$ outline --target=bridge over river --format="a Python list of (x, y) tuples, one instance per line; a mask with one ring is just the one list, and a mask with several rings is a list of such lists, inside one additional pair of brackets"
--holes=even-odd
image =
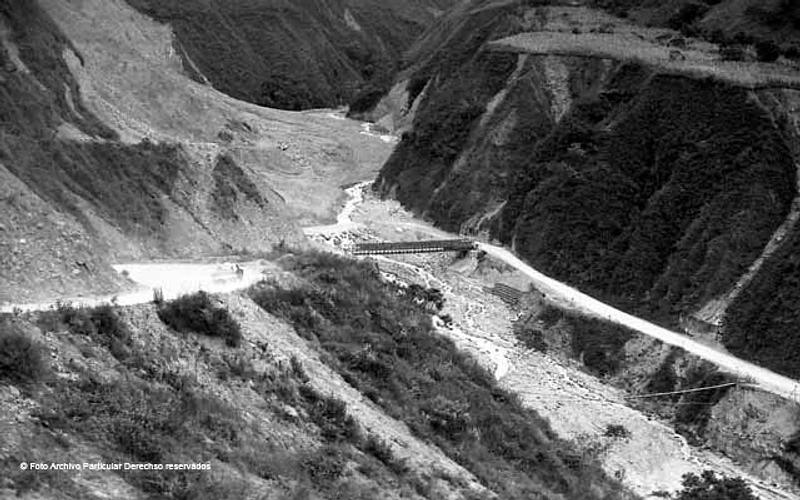
[(355, 255), (371, 255), (394, 254), (420, 253), (443, 252), (463, 252), (477, 249), (477, 244), (474, 240), (468, 239), (449, 239), (445, 240), (430, 240), (405, 242), (357, 243), (351, 252)]

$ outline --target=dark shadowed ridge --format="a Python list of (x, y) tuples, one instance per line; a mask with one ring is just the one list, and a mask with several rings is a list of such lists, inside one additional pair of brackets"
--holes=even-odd
[(127, 0), (129, 4), (148, 16), (170, 25), (174, 30), (178, 52), (196, 79), (205, 78), (217, 89), (239, 99), (265, 106), (294, 110), (342, 105), (348, 102), (360, 91), (384, 87), (391, 82), (402, 54), (442, 10), (456, 0), (407, 0), (388, 2), (376, 0), (236, 0), (232, 1), (168, 0)]

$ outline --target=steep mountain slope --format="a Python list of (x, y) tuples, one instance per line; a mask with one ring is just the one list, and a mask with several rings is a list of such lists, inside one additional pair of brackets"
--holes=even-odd
[[(203, 293), (136, 306), (77, 309), (67, 305), (30, 315), (0, 315), (0, 398), (5, 410), (0, 417), (0, 496), (31, 498), (195, 498), (432, 499), (631, 499), (636, 498), (598, 468), (597, 453), (583, 452), (555, 435), (547, 422), (525, 407), (473, 359), (433, 327), (430, 308), (399, 283), (385, 281), (373, 263), (337, 257), (325, 252), (276, 252), (258, 265), (267, 279), (242, 294), (212, 296)], [(154, 464), (165, 469), (43, 468), (42, 463)], [(167, 464), (195, 464), (191, 470), (167, 470)]]
[(596, 0), (590, 3), (619, 15), (624, 15), (644, 25), (670, 27), (695, 35), (702, 35), (713, 39), (718, 42), (743, 43), (770, 41), (775, 43), (785, 52), (795, 58), (800, 57), (800, 4), (791, 0), (674, 0), (665, 1), (644, 0)]
[(433, 20), (438, 12), (455, 1), (451, 0), (405, 0), (387, 3), (376, 0), (280, 0), (192, 1), (128, 0), (130, 4), (146, 15), (170, 25), (175, 35), (175, 46), (185, 66), (197, 81), (209, 82), (217, 89), (234, 97), (261, 105), (289, 109), (337, 106), (349, 101), (362, 87), (389, 84), (402, 53)]
[(93, 291), (110, 291), (120, 284), (109, 264), (114, 261), (171, 256), (218, 254), (235, 249), (264, 250), (281, 241), (298, 242), (303, 238), (296, 225), (329, 221), (341, 196), (339, 186), (363, 177), (364, 170), (373, 171), (388, 152), (388, 145), (362, 134), (358, 124), (318, 114), (299, 114), (266, 109), (235, 100), (187, 77), (173, 47), (170, 29), (136, 12), (122, 0), (73, 2), (16, 0), (0, 5), (0, 58), (0, 176), (2, 180), (0, 301), (55, 297)]
[[(729, 290), (757, 257), (789, 212), (795, 193), (794, 130), (783, 125), (790, 117), (791, 106), (765, 106), (765, 102), (782, 102), (796, 91), (776, 89), (751, 90), (715, 73), (712, 64), (702, 78), (647, 62), (651, 49), (629, 41), (633, 32), (652, 39), (653, 50), (676, 35), (662, 30), (653, 32), (577, 9), (529, 9), (516, 2), (482, 9), (476, 1), (442, 41), (420, 49), (420, 63), (403, 74), (409, 102), (414, 101), (413, 125), (379, 175), (379, 189), (451, 231), (482, 232), (509, 245), (539, 269), (629, 310), (671, 324)], [(549, 56), (535, 45), (483, 43), (522, 31), (552, 30), (554, 40), (589, 32), (623, 57)], [(713, 57), (704, 43), (689, 41), (683, 53), (697, 58), (696, 67)], [(747, 358), (754, 354), (747, 346), (738, 351)], [(638, 49), (643, 54), (637, 62), (630, 59)], [(775, 350), (789, 349), (788, 339)], [(749, 328), (750, 335), (761, 336), (760, 330)]]

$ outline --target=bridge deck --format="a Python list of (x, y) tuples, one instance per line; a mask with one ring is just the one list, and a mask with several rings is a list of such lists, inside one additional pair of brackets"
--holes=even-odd
[(465, 239), (454, 239), (450, 240), (432, 240), (409, 242), (357, 243), (353, 250), (353, 255), (387, 254), (421, 253), (434, 252), (467, 251), (476, 249), (476, 244), (473, 240)]

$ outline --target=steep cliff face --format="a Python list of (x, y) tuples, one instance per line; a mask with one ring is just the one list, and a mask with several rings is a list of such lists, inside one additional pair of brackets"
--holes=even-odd
[(261, 105), (286, 109), (301, 109), (338, 106), (348, 101), (367, 84), (380, 85), (391, 80), (402, 53), (433, 21), (438, 12), (454, 2), (450, 0), (405, 0), (389, 3), (372, 0), (283, 0), (189, 1), (129, 0), (130, 4), (146, 15), (170, 25), (176, 36), (176, 45), (185, 66), (198, 81), (209, 82), (217, 89), (234, 97)]
[[(701, 78), (658, 70), (659, 66), (624, 60), (544, 54), (539, 51), (497, 52), (485, 44), (465, 45), (457, 29), (409, 78), (410, 99), (417, 99), (413, 125), (379, 175), (378, 188), (448, 230), (482, 233), (512, 246), (520, 255), (545, 272), (632, 311), (669, 324), (728, 291), (747, 270), (788, 215), (795, 193), (794, 134), (764, 96), (785, 96), (788, 91), (754, 91), (709, 77)], [(492, 38), (536, 28), (537, 16), (547, 20), (548, 14), (508, 5), (484, 31)], [(444, 62), (465, 48), (471, 51), (459, 59), (467, 63), (452, 67)], [(754, 353), (747, 345), (738, 351), (746, 358)], [(771, 295), (757, 279), (752, 286), (762, 286), (758, 293)], [(789, 314), (778, 315), (794, 325)]]

